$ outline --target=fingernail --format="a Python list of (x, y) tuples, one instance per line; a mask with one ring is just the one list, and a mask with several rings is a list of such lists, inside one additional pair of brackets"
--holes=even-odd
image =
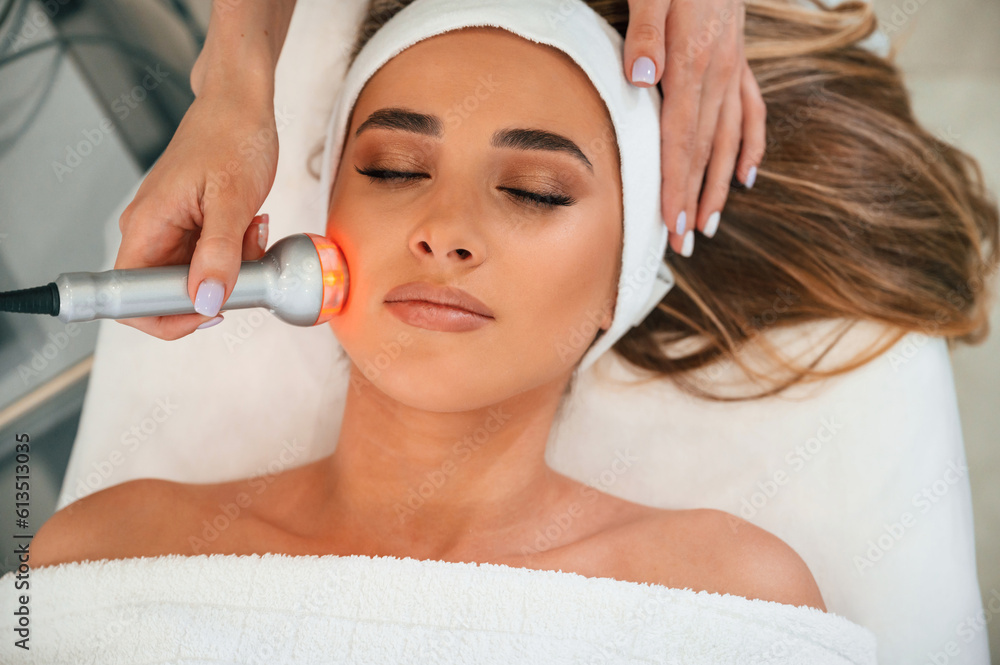
[(747, 189), (751, 189), (756, 179), (757, 171), (757, 166), (752, 166), (748, 173), (745, 185)]
[(655, 77), (655, 65), (651, 59), (645, 56), (641, 56), (634, 62), (632, 70), (632, 84), (641, 82), (653, 85)]
[(721, 216), (719, 210), (711, 214), (706, 224), (703, 234), (709, 238), (713, 237), (717, 229)]
[(223, 321), (224, 317), (220, 315), (203, 323), (196, 328), (199, 329), (206, 329), (214, 326)]
[(262, 215), (262, 220), (258, 225), (258, 244), (263, 252), (266, 248), (269, 228), (268, 223), (268, 214)]
[(682, 256), (686, 257), (690, 257), (693, 252), (694, 239), (694, 235), (693, 231), (688, 231), (684, 237), (681, 253)]
[(195, 311), (200, 314), (215, 317), (220, 311), (224, 294), (224, 284), (220, 281), (216, 279), (206, 279), (201, 282), (196, 295), (195, 304)]
[(685, 229), (686, 225), (686, 211), (681, 211), (676, 221), (676, 229), (675, 233), (680, 234), (684, 234)]

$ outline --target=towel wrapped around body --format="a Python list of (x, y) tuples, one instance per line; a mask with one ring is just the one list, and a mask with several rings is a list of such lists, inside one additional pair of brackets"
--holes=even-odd
[[(0, 593), (0, 663), (97, 664), (345, 663), (386, 664), (417, 663), (547, 663), (686, 663), (749, 663), (875, 664), (876, 642), (873, 632), (840, 616), (809, 607), (572, 573), (490, 564), (363, 556), (217, 555), (178, 555), (66, 563), (30, 571), (30, 598), (30, 651), (14, 646), (16, 594)], [(0, 579), (0, 589), (14, 589), (12, 572)]]

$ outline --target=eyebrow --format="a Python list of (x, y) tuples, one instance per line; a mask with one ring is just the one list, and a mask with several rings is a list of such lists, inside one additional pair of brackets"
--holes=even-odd
[[(491, 138), (490, 145), (496, 148), (505, 148), (523, 150), (541, 150), (563, 152), (570, 154), (579, 160), (593, 173), (593, 165), (575, 142), (562, 135), (544, 130), (523, 128), (510, 128), (496, 131)], [(420, 113), (401, 108), (382, 108), (372, 113), (356, 130), (355, 138), (367, 129), (377, 127), (420, 134), (440, 138), (443, 134), (443, 124), (438, 116)]]

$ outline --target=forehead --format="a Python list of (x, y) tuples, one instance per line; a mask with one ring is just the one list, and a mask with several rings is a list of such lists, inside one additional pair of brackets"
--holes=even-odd
[(439, 116), (443, 121), (444, 135), (491, 132), (500, 127), (534, 127), (564, 134), (576, 142), (596, 165), (597, 160), (618, 164), (613, 125), (604, 102), (588, 77), (568, 55), (552, 47), (530, 41), (503, 29), (490, 27), (473, 27), (448, 32), (421, 41), (392, 58), (367, 82), (359, 97), (352, 116), (351, 133), (374, 111), (382, 107), (403, 106)]

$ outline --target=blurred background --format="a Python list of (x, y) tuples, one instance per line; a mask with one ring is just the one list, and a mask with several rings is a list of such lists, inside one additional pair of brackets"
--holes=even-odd
[[(190, 71), (203, 42), (210, 9), (210, 1), (126, 0), (0, 0), (0, 290), (10, 290), (46, 284), (62, 272), (91, 271), (105, 264), (105, 229), (111, 214), (162, 153), (194, 97), (189, 84)], [(0, 314), (0, 488), (0, 504), (6, 516), (13, 502), (15, 432), (31, 434), (31, 526), (36, 529), (53, 514), (67, 463), (77, 431), (97, 337), (97, 325), (64, 324), (53, 317)], [(10, 529), (1, 532), (0, 575), (15, 567)]]
[[(161, 153), (193, 99), (188, 77), (207, 30), (210, 0), (0, 0), (0, 215), (0, 288), (5, 290), (46, 284), (62, 272), (93, 270), (105, 260), (103, 233), (108, 217)], [(929, 131), (977, 157), (992, 192), (1000, 192), (1000, 1), (984, 0), (873, 0), (883, 30), (895, 47), (918, 117)], [(53, 512), (76, 432), (91, 369), (97, 326), (62, 323), (51, 317), (0, 316), (0, 506), (12, 505), (15, 432), (30, 432), (32, 441), (31, 522), (40, 526)], [(984, 603), (1000, 596), (1000, 327), (1000, 302), (994, 302), (991, 337), (979, 347), (959, 347), (951, 353), (970, 473), (977, 542), (978, 573)], [(993, 662), (1000, 664), (1000, 616), (986, 610)], [(0, 575), (14, 568), (8, 533), (0, 533), (3, 550)]]
[[(898, 51), (896, 61), (903, 72), (917, 118), (934, 135), (963, 149), (978, 160), (989, 188), (996, 195), (1000, 189), (1000, 51), (1000, 2), (991, 0), (872, 0), (883, 30)], [(978, 573), (984, 605), (992, 599), (994, 608), (1000, 600), (1000, 301), (993, 302), (990, 337), (978, 347), (958, 346), (951, 355), (970, 476), (976, 534)], [(985, 610), (993, 664), (1000, 663), (1000, 613)]]

